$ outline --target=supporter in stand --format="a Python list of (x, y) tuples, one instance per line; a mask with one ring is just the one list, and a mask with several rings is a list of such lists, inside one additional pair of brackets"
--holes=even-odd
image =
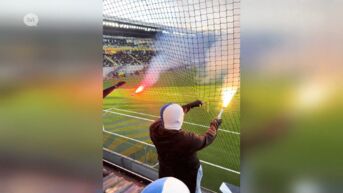
[(177, 104), (170, 103), (162, 107), (160, 111), (160, 119), (156, 120), (150, 127), (150, 137), (157, 149), (159, 164), (159, 178), (170, 176), (178, 178), (186, 184), (191, 193), (201, 193), (201, 188), (202, 168), (199, 160), (197, 156), (197, 152), (209, 145), (216, 139), (217, 131), (221, 123), (221, 119), (215, 119), (211, 122), (207, 131), (202, 136), (195, 133), (185, 131), (181, 129), (183, 122), (185, 112), (186, 113), (191, 109), (202, 105), (202, 101), (198, 100), (191, 103), (181, 106)]

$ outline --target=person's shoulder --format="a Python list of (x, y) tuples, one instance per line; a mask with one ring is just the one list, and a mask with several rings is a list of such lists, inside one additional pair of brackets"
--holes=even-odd
[(161, 119), (157, 119), (157, 120), (153, 122), (150, 126), (150, 129), (152, 129), (160, 127), (162, 123), (162, 120)]
[(186, 131), (182, 129), (183, 130), (178, 131), (179, 135), (185, 138), (189, 139), (190, 138), (194, 138), (196, 134), (192, 132), (188, 131)]
[(161, 119), (159, 119), (157, 120), (151, 124), (149, 128), (150, 132), (154, 132), (158, 130), (163, 127), (163, 124)]

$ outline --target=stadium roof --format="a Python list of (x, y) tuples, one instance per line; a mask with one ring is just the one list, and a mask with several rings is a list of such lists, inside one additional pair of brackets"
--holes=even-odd
[[(110, 16), (114, 16), (127, 19), (144, 22), (152, 24), (152, 25), (167, 24), (171, 27), (178, 27), (172, 24), (176, 24), (170, 21), (170, 17), (173, 12), (173, 15), (178, 13), (178, 6), (176, 6), (174, 1), (156, 0), (150, 0), (148, 4), (146, 1), (128, 0), (124, 1), (110, 0), (104, 0), (104, 15)], [(161, 17), (154, 17), (158, 15)], [(153, 12), (155, 14), (150, 14)]]
[(172, 33), (178, 35), (194, 34), (195, 32), (191, 30), (180, 29), (173, 27), (168, 26), (159, 24), (145, 22), (126, 18), (122, 18), (115, 16), (104, 15), (103, 24), (103, 31), (104, 35), (111, 35), (127, 37), (153, 38), (158, 32), (168, 33)]
[(158, 30), (164, 29), (169, 27), (164, 25), (153, 23), (147, 22), (136, 20), (131, 19), (127, 18), (124, 18), (116, 16), (106, 15), (106, 14), (102, 17), (104, 17), (104, 21), (108, 21), (117, 22), (122, 24), (126, 24), (138, 26), (154, 29), (160, 29)]
[(151, 24), (144, 22), (121, 18), (119, 17), (104, 15), (103, 26), (103, 31), (104, 35), (113, 35), (117, 36), (134, 37), (149, 38), (153, 38), (156, 34), (156, 33), (161, 31), (163, 27), (164, 26), (153, 24)]

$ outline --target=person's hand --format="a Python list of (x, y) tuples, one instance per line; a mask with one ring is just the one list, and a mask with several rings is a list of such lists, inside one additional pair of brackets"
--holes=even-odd
[(198, 107), (199, 107), (204, 104), (203, 103), (201, 100), (197, 100), (192, 102), (186, 105), (191, 108)]
[(212, 120), (210, 124), (210, 126), (212, 126), (216, 128), (218, 131), (218, 129), (220, 126), (222, 122), (222, 119), (218, 119), (216, 118)]
[(182, 106), (183, 109), (186, 114), (190, 109), (191, 109), (195, 107), (200, 107), (203, 103), (203, 102), (199, 100), (195, 100), (197, 101), (194, 101), (185, 105)]

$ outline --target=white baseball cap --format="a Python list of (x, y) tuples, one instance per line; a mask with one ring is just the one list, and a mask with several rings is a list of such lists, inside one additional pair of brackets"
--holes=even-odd
[(180, 130), (182, 126), (184, 118), (184, 113), (183, 108), (178, 104), (170, 103), (163, 106), (160, 111), (160, 115), (164, 124), (164, 128), (166, 129), (175, 130)]

